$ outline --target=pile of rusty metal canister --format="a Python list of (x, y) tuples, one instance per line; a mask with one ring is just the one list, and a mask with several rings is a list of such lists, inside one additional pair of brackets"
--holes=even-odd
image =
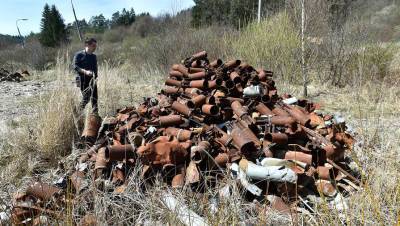
[(20, 82), (24, 80), (25, 78), (26, 77), (30, 75), (28, 71), (25, 70), (20, 73), (19, 72), (11, 73), (7, 70), (3, 68), (0, 68), (0, 82), (7, 81), (16, 82)]
[[(128, 107), (118, 110), (115, 117), (106, 117), (102, 120), (97, 116), (91, 115), (87, 118), (85, 128), (82, 135), (90, 145), (86, 151), (79, 156), (76, 167), (68, 176), (68, 182), (76, 193), (82, 192), (93, 182), (97, 188), (114, 192), (124, 192), (129, 180), (134, 176), (143, 177), (148, 184), (159, 175), (167, 185), (175, 189), (190, 189), (201, 193), (216, 186), (222, 178), (231, 177), (247, 193), (246, 199), (269, 197), (268, 202), (282, 211), (288, 211), (298, 204), (299, 196), (303, 202), (310, 193), (325, 197), (334, 197), (338, 194), (349, 193), (358, 189), (361, 182), (358, 174), (345, 153), (352, 150), (354, 138), (346, 132), (346, 126), (342, 117), (320, 113), (318, 104), (286, 94), (278, 95), (273, 78), (273, 72), (262, 69), (255, 69), (250, 65), (239, 60), (224, 61), (220, 60), (209, 61), (206, 52), (202, 51), (172, 66), (164, 87), (156, 97), (147, 98), (137, 107)], [(38, 208), (44, 209), (46, 201), (59, 197), (66, 190), (37, 182), (30, 185), (25, 193), (19, 196), (16, 201), (26, 201), (29, 197), (39, 203)], [(22, 221), (28, 210), (17, 206), (13, 213), (14, 218)], [(142, 165), (140, 174), (132, 174), (133, 169)]]

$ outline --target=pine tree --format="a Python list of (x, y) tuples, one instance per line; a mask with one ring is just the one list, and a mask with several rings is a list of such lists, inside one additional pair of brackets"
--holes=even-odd
[(54, 36), (53, 34), (55, 46), (56, 45), (58, 46), (61, 44), (66, 42), (67, 40), (67, 33), (66, 26), (63, 19), (61, 15), (55, 6), (56, 5), (52, 5), (51, 10), (51, 21), (53, 26)]
[(52, 47), (58, 46), (63, 43), (67, 40), (67, 30), (61, 15), (55, 6), (56, 5), (52, 5), (51, 10), (48, 4), (45, 4), (44, 9), (42, 14), (41, 25), (41, 31), (39, 39), (42, 45)]
[(52, 32), (53, 34), (52, 28), (50, 22), (51, 13), (50, 8), (48, 4), (45, 4), (44, 9), (42, 13), (41, 26), (41, 30), (39, 38), (40, 43), (45, 46), (52, 46), (53, 44), (53, 39)]

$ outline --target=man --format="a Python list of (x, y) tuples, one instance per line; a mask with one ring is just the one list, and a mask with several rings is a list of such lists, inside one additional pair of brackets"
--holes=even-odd
[(97, 102), (98, 98), (96, 81), (98, 73), (97, 61), (97, 57), (94, 53), (97, 47), (97, 42), (94, 38), (90, 38), (85, 40), (85, 49), (77, 52), (74, 57), (73, 62), (73, 67), (76, 74), (77, 85), (81, 90), (83, 98), (80, 104), (80, 108), (82, 111), (91, 99), (92, 106), (92, 112), (98, 115), (98, 104)]

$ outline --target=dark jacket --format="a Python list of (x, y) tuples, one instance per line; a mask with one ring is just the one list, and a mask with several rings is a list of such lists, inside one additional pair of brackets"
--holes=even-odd
[(83, 69), (93, 71), (94, 73), (95, 78), (97, 78), (97, 74), (98, 70), (97, 65), (97, 58), (95, 54), (90, 54), (85, 51), (86, 50), (81, 50), (76, 53), (73, 60), (73, 68), (77, 75), (80, 75), (81, 77), (85, 76), (83, 74), (79, 72), (79, 69)]

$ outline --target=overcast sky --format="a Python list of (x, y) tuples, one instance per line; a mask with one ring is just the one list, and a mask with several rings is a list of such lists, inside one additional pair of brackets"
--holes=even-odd
[[(22, 21), (18, 22), (22, 35), (28, 35), (31, 31), (36, 32), (40, 32), (40, 27), (41, 13), (46, 2), (50, 5), (55, 4), (63, 17), (66, 24), (71, 22), (74, 20), (70, 2), (70, 0), (0, 0), (0, 34), (5, 34), (16, 35), (18, 34), (15, 22), (18, 18), (26, 18), (30, 20), (26, 21)], [(193, 0), (73, 0), (78, 19), (82, 19), (84, 18), (88, 21), (91, 16), (98, 15), (102, 13), (106, 18), (110, 18), (113, 13), (122, 10), (122, 8), (129, 8), (133, 7), (136, 13), (147, 12), (154, 16), (165, 13), (176, 13), (176, 12), (193, 6), (194, 4)]]

